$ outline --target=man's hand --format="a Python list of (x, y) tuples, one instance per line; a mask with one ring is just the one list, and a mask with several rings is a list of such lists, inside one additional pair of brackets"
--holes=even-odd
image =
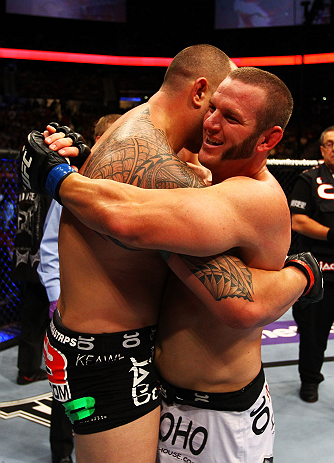
[(307, 303), (312, 303), (320, 301), (324, 297), (323, 281), (323, 277), (319, 265), (317, 261), (311, 252), (303, 252), (295, 255), (288, 256), (285, 262), (284, 267), (290, 266), (294, 266), (300, 269), (306, 276), (308, 282), (303, 294), (299, 299), (300, 302)]
[[(61, 204), (59, 193), (59, 189), (62, 182), (70, 173), (77, 172), (86, 160), (90, 153), (90, 149), (85, 143), (83, 137), (66, 126), (61, 126), (57, 123), (52, 122), (47, 127), (43, 134), (37, 131), (32, 131), (28, 136), (21, 153), (21, 174), (24, 185), (29, 189), (37, 193), (45, 193), (50, 195)], [(69, 166), (68, 156), (71, 156), (72, 167)], [(45, 140), (45, 136), (49, 143), (53, 149), (49, 148)], [(60, 149), (60, 153), (56, 152)]]
[(187, 162), (187, 164), (204, 182), (206, 186), (211, 186), (212, 184), (212, 174), (210, 170), (199, 164), (194, 164), (190, 162)]
[(67, 126), (61, 126), (55, 122), (51, 122), (43, 133), (46, 143), (52, 151), (57, 151), (60, 155), (71, 159), (69, 161), (74, 168), (80, 169), (88, 157), (91, 151), (81, 134), (73, 131)]
[(28, 136), (21, 152), (20, 166), (22, 181), (26, 187), (36, 193), (49, 194), (61, 204), (59, 193), (59, 189), (62, 182), (67, 176), (76, 171), (66, 162), (68, 161), (57, 153), (49, 149), (45, 143), (43, 134), (37, 131), (32, 131)]

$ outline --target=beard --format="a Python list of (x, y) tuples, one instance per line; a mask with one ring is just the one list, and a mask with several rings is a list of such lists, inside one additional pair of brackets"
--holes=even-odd
[(222, 159), (225, 160), (230, 160), (247, 159), (252, 156), (260, 134), (258, 132), (247, 137), (241, 144), (232, 146), (223, 154)]

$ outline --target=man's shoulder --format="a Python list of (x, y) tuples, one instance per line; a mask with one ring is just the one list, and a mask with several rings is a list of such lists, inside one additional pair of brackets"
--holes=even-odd
[[(248, 177), (236, 177), (226, 180), (216, 187), (218, 192), (216, 204), (219, 204), (220, 199), (232, 205), (234, 213), (243, 221), (244, 225), (247, 223), (254, 230), (262, 230), (266, 233), (271, 233), (274, 227), (275, 233), (286, 233), (290, 228), (290, 213), (286, 196), (280, 186), (274, 182), (259, 181)], [(224, 215), (224, 208), (220, 211)]]
[(233, 192), (233, 194), (237, 193), (239, 197), (243, 197), (252, 201), (262, 198), (264, 200), (279, 202), (278, 199), (278, 193), (283, 198), (285, 198), (283, 190), (277, 181), (272, 175), (265, 180), (259, 180), (254, 178), (243, 176), (236, 176), (227, 179), (218, 185), (216, 186), (217, 190), (228, 191)]

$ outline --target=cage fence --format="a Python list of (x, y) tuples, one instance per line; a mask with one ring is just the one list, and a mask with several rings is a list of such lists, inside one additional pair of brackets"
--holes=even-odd
[(21, 282), (15, 281), (11, 278), (11, 264), (14, 246), (14, 241), (17, 224), (17, 207), (19, 187), (19, 166), (18, 164), (19, 152), (12, 150), (0, 150), (0, 272), (1, 276), (0, 283), (0, 350), (11, 345), (16, 342), (20, 332), (21, 306), (21, 300), (22, 286)]

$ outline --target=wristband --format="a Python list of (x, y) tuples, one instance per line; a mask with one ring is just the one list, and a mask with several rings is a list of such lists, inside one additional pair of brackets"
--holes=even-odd
[(331, 242), (334, 242), (334, 228), (330, 228), (327, 234), (327, 240)]
[(46, 180), (45, 187), (46, 193), (50, 195), (55, 199), (62, 205), (59, 195), (60, 186), (63, 180), (70, 174), (76, 172), (70, 165), (63, 163), (65, 164), (60, 164), (52, 168), (48, 175)]

